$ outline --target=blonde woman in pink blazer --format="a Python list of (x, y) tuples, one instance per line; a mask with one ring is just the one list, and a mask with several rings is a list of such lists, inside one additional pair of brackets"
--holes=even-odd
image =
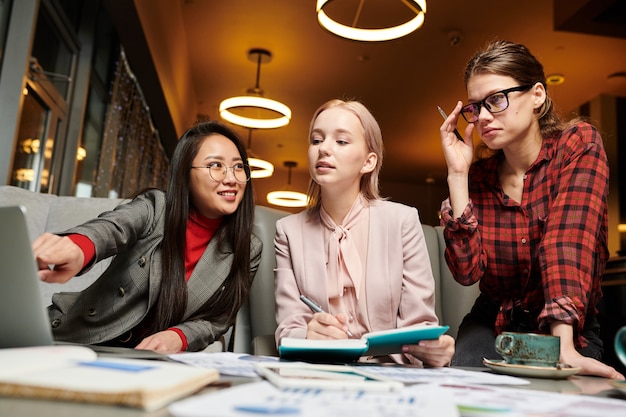
[[(315, 113), (310, 128), (308, 158), (311, 177), (308, 208), (303, 212), (288, 216), (278, 221), (275, 242), (277, 265), (275, 272), (277, 320), (276, 343), (284, 337), (320, 339), (340, 339), (360, 336), (364, 333), (423, 324), (437, 324), (434, 307), (434, 282), (424, 236), (416, 208), (383, 200), (378, 192), (378, 177), (382, 164), (383, 145), (381, 131), (374, 117), (360, 102), (332, 100), (322, 105)], [(365, 360), (423, 364), (427, 366), (446, 366), (454, 354), (454, 340), (447, 334), (437, 339), (403, 347), (403, 353), (389, 358), (365, 358)], [(319, 304), (324, 312), (315, 313), (300, 300), (300, 295), (305, 295)]]

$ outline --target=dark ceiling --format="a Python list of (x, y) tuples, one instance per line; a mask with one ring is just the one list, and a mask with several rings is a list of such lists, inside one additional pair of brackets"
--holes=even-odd
[[(440, 148), (438, 130), (442, 120), (436, 108), (438, 104), (447, 110), (466, 98), (462, 75), (465, 63), (472, 53), (491, 39), (499, 38), (525, 43), (543, 63), (547, 74), (559, 73), (567, 77), (564, 84), (549, 88), (558, 108), (564, 113), (576, 110), (580, 105), (603, 94), (626, 97), (626, 2), (617, 0), (527, 0), (523, 1), (455, 0), (429, 0), (424, 26), (409, 36), (392, 41), (373, 43), (350, 41), (330, 34), (317, 24), (314, 0), (173, 0), (150, 2), (150, 11), (155, 15), (169, 14), (172, 19), (180, 19), (181, 25), (160, 25), (164, 35), (184, 40), (191, 76), (190, 84), (197, 115), (218, 118), (218, 104), (225, 98), (242, 94), (255, 85), (256, 64), (248, 59), (248, 49), (263, 48), (274, 54), (271, 62), (261, 65), (260, 84), (265, 96), (288, 104), (294, 113), (291, 123), (283, 128), (253, 131), (251, 145), (256, 154), (274, 163), (280, 171), (284, 160), (298, 161), (296, 175), (307, 176), (306, 155), (308, 126), (314, 110), (329, 98), (357, 98), (369, 107), (381, 125), (386, 149), (381, 180), (406, 183), (423, 183), (429, 177), (444, 183), (446, 169)], [(106, 0), (139, 80), (159, 80), (159, 67), (150, 71), (141, 61), (149, 60), (150, 54), (137, 52), (141, 43), (129, 28), (126, 13), (117, 0)], [(360, 20), (364, 26), (400, 20), (407, 16), (401, 0), (365, 0)], [(333, 0), (331, 11), (338, 20), (351, 21), (360, 0)], [(163, 133), (172, 130), (171, 119), (155, 116), (155, 123)], [(144, 88), (145, 95), (158, 101), (160, 93)], [(164, 106), (155, 102), (151, 106), (156, 113)], [(234, 127), (246, 139), (247, 129)], [(144, 13), (142, 25), (151, 17)], [(184, 33), (172, 33), (179, 26)]]

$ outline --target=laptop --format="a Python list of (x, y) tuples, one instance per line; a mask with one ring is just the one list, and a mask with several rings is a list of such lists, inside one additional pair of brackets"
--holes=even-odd
[[(54, 341), (47, 310), (43, 303), (43, 296), (26, 222), (26, 209), (21, 206), (6, 206), (0, 208), (0, 348), (9, 348), (35, 346), (43, 346), (57, 344), (74, 344), (72, 343)], [(165, 359), (166, 355), (152, 351), (129, 348), (87, 345), (101, 356), (112, 356), (151, 359)]]
[(20, 206), (0, 207), (0, 348), (48, 345), (53, 345), (53, 338), (46, 309), (42, 304), (43, 296), (31, 247), (25, 216), (25, 209)]

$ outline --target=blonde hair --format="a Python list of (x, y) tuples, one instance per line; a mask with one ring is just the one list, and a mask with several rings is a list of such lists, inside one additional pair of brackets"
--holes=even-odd
[[(345, 109), (355, 115), (359, 120), (363, 128), (364, 136), (368, 152), (374, 152), (377, 156), (377, 160), (375, 168), (370, 172), (363, 175), (360, 181), (360, 191), (367, 201), (382, 199), (379, 190), (379, 174), (382, 167), (384, 145), (383, 147), (382, 133), (378, 124), (371, 112), (361, 103), (357, 101), (334, 99), (325, 103), (317, 109), (313, 116), (310, 126), (309, 133), (310, 138), (315, 122), (321, 113), (328, 109), (335, 108)], [(311, 179), (307, 192), (308, 198), (307, 207), (314, 212), (318, 212), (322, 202), (320, 185)]]

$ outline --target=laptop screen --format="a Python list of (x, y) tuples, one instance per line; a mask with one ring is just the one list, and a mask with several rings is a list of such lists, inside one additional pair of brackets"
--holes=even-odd
[(26, 223), (25, 208), (18, 206), (0, 207), (0, 348), (50, 345), (54, 342), (46, 309), (42, 302), (42, 292)]

